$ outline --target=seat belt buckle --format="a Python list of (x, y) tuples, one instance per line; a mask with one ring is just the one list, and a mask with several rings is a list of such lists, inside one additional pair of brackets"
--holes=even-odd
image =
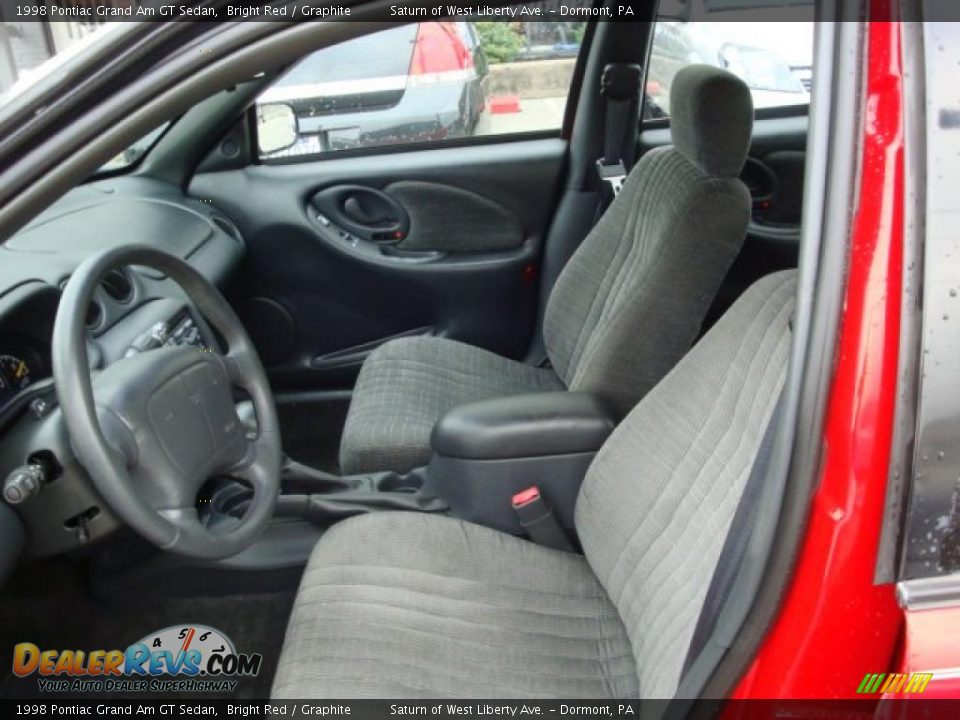
[(622, 160), (618, 160), (615, 164), (606, 164), (605, 158), (601, 158), (596, 161), (596, 166), (598, 174), (601, 180), (609, 184), (615, 197), (619, 193), (625, 180), (627, 175), (625, 166)]
[(575, 549), (537, 486), (532, 486), (513, 495), (511, 499), (511, 505), (520, 525), (527, 534), (529, 538), (538, 544), (564, 551), (571, 552)]

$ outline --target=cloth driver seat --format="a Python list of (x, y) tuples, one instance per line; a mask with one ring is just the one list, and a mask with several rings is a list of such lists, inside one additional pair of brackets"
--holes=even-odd
[(750, 193), (739, 178), (750, 143), (753, 115), (750, 91), (738, 77), (712, 66), (695, 65), (678, 72), (671, 86), (671, 146), (650, 151), (636, 164), (612, 204), (565, 266), (548, 300), (544, 323), (544, 340), (552, 368), (536, 368), (463, 343), (441, 338), (403, 338), (386, 343), (368, 356), (358, 377), (342, 435), (339, 462), (344, 475), (386, 470), (405, 471), (426, 464), (430, 456), (429, 437), (438, 418), (458, 405), (507, 395), (565, 389), (598, 393), (624, 416), (679, 360), (695, 340), (714, 296), (743, 242), (751, 211)]
[(462, 697), (621, 697), (668, 698), (674, 694), (706, 592), (763, 436), (785, 382), (796, 281), (794, 270), (768, 276), (752, 286), (677, 366), (637, 406), (615, 430), (589, 468), (576, 505), (576, 526), (584, 551), (583, 556), (553, 550), (478, 525), (431, 514), (385, 512), (356, 517), (335, 525), (319, 542), (306, 568), (292, 612), (272, 692), (275, 699)]

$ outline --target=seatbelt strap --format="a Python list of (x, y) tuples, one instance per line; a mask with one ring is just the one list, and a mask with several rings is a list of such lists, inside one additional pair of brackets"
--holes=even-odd
[[(629, 63), (610, 63), (604, 69), (601, 82), (601, 94), (606, 98), (604, 140), (604, 156), (595, 162), (600, 179), (611, 189), (610, 198), (619, 192), (633, 162), (636, 143), (636, 124), (638, 119), (640, 83), (642, 74), (640, 65)], [(607, 203), (602, 201), (601, 215)]]
[(766, 427), (742, 494), (733, 517), (698, 618), (683, 666), (684, 674), (700, 654), (714, 630), (719, 614), (731, 591), (743, 560), (754, 524), (762, 484), (769, 470), (776, 433), (782, 412), (783, 396), (782, 390)]

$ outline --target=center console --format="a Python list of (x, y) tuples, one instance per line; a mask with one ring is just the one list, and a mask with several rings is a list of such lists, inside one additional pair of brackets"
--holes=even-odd
[(613, 409), (596, 396), (587, 393), (553, 392), (513, 396), (463, 405), (447, 413), (436, 425), (431, 440), (433, 454), (428, 466), (405, 473), (386, 472), (340, 478), (291, 461), (285, 463), (278, 514), (304, 518), (323, 528), (352, 515), (385, 510), (400, 510), (446, 514), (516, 535), (525, 534), (513, 502), (515, 496), (535, 486), (563, 529), (572, 534), (575, 502), (586, 470), (617, 423)]
[(524, 532), (512, 507), (512, 497), (536, 485), (563, 528), (572, 529), (575, 502), (583, 478), (596, 453), (615, 427), (614, 410), (594, 394), (562, 391), (511, 396), (463, 405), (449, 412), (435, 426), (432, 436), (433, 455), (427, 470), (427, 487), (449, 502), (453, 515), (515, 535)]

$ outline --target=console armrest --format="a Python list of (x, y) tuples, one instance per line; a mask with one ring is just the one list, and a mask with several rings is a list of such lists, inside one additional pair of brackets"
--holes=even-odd
[(483, 460), (547, 456), (597, 451), (615, 427), (615, 415), (613, 409), (597, 396), (587, 393), (558, 391), (511, 396), (462, 405), (450, 411), (439, 420), (433, 431), (431, 441), (433, 452), (448, 457)]

